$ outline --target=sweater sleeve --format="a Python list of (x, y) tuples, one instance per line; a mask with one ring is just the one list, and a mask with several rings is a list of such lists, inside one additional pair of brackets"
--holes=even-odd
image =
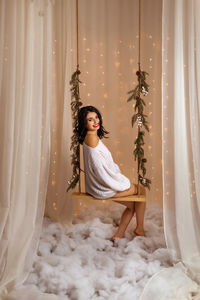
[(130, 186), (130, 182), (128, 178), (123, 175), (120, 171), (119, 167), (113, 161), (113, 165), (109, 165), (104, 156), (100, 153), (97, 151), (95, 151), (91, 153), (90, 160), (90, 167), (92, 170), (94, 180), (97, 182), (98, 186), (102, 186), (102, 188), (108, 189), (112, 190), (116, 192), (119, 191), (123, 191), (129, 188)]

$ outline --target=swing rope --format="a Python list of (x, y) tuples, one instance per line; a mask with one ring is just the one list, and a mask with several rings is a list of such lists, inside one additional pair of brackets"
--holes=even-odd
[[(72, 99), (71, 102), (73, 125), (73, 133), (71, 145), (70, 149), (73, 150), (72, 159), (73, 170), (73, 174), (72, 178), (68, 183), (68, 187), (67, 191), (74, 188), (79, 181), (79, 193), (74, 193), (71, 197), (79, 197), (84, 195), (81, 192), (81, 171), (80, 162), (81, 158), (80, 151), (81, 149), (76, 132), (76, 127), (78, 123), (78, 114), (82, 103), (80, 100), (80, 94), (79, 83), (81, 83), (79, 76), (81, 73), (79, 69), (79, 2), (80, 1), (76, 0), (76, 40), (77, 56), (76, 54), (77, 66), (76, 70), (73, 74), (70, 82), (71, 86), (71, 95)], [(140, 187), (139, 183), (145, 184), (147, 179), (140, 175), (140, 169), (142, 169), (144, 177), (144, 169), (146, 171), (144, 164), (147, 159), (140, 159), (140, 158), (137, 152), (137, 146), (141, 146), (141, 139), (143, 143), (143, 133), (140, 128), (142, 126), (138, 123), (137, 116), (141, 114), (142, 118), (142, 125), (144, 125), (145, 129), (148, 129), (147, 123), (144, 116), (139, 111), (138, 114), (135, 114), (132, 119), (132, 126), (137, 119), (138, 126), (138, 139), (137, 137), (138, 143), (134, 151), (135, 157), (138, 156), (138, 166), (137, 170), (138, 180), (138, 195), (131, 197), (132, 201), (146, 201), (145, 195), (140, 195)], [(140, 101), (140, 94), (144, 86), (148, 92), (148, 85), (145, 81), (145, 76), (146, 72), (141, 71), (141, 65), (140, 61), (141, 55), (141, 0), (139, 0), (139, 20), (138, 33), (139, 37), (138, 54), (138, 59), (139, 75), (136, 73), (138, 77), (138, 83), (137, 94), (133, 89), (134, 95), (131, 95), (127, 101), (138, 98)], [(120, 201), (123, 199), (119, 198), (119, 199), (115, 198), (115, 201)], [(141, 102), (140, 104), (137, 106), (141, 106)], [(94, 198), (90, 196), (86, 197)], [(146, 182), (149, 183), (150, 181)], [(145, 182), (142, 181), (145, 180)], [(134, 117), (134, 122), (133, 121)]]
[[(139, 4), (138, 2), (138, 69), (140, 73), (141, 71), (141, 40), (141, 0), (138, 0)], [(137, 172), (137, 183), (138, 191), (138, 195), (140, 195), (140, 185), (139, 176), (140, 166), (139, 161), (138, 159)], [(141, 77), (139, 77), (139, 90), (141, 90)], [(140, 134), (140, 126), (138, 126), (138, 137)]]
[(151, 180), (145, 177), (146, 173), (146, 169), (145, 165), (147, 160), (144, 156), (144, 149), (143, 147), (145, 143), (144, 140), (145, 131), (143, 130), (149, 131), (148, 123), (147, 119), (147, 115), (144, 114), (144, 110), (146, 105), (144, 100), (142, 96), (148, 96), (149, 85), (146, 81), (147, 72), (141, 70), (141, 1), (143, 0), (138, 0), (138, 58), (138, 71), (136, 72), (138, 83), (134, 89), (128, 92), (129, 96), (127, 102), (135, 100), (134, 110), (134, 114), (132, 117), (132, 128), (136, 122), (137, 126), (137, 135), (136, 139), (134, 143), (135, 144), (135, 148), (133, 152), (134, 153), (134, 157), (137, 162), (137, 174), (138, 178), (137, 181), (138, 191), (138, 195), (140, 195), (140, 184), (150, 189)]
[(77, 48), (76, 46), (77, 50), (77, 70), (79, 70), (79, 21), (78, 23), (79, 19), (79, 9), (78, 11), (79, 5), (78, 0), (76, 0), (76, 40)]
[(139, 9), (138, 16), (138, 35), (139, 39), (138, 48), (138, 68), (140, 71), (140, 65), (141, 65), (140, 61), (141, 57), (141, 0), (137, 0), (139, 1), (138, 5)]
[[(79, 83), (79, 78), (80, 73), (79, 66), (79, 2), (80, 1), (76, 0), (76, 40), (77, 48), (76, 46), (77, 50), (77, 71), (76, 69), (77, 75), (77, 79)], [(81, 173), (80, 164), (79, 167), (79, 193), (81, 193)], [(78, 93), (79, 97), (78, 102), (80, 99), (80, 92), (79, 85), (78, 83), (77, 89), (78, 87)], [(79, 159), (79, 165), (80, 163), (80, 143), (79, 146), (79, 156), (78, 161)], [(79, 110), (79, 105), (78, 107), (78, 112)]]

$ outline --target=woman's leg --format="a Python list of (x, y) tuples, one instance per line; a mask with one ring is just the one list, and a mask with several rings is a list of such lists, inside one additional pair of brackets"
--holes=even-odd
[(137, 225), (134, 231), (135, 234), (140, 236), (144, 236), (144, 218), (146, 203), (144, 202), (135, 202), (135, 206), (136, 218)]
[[(137, 224), (135, 229), (134, 232), (137, 235), (142, 236), (146, 235), (144, 233), (144, 216), (145, 212), (146, 204), (145, 202), (135, 202), (136, 221)], [(146, 192), (146, 191), (144, 187), (140, 185), (140, 193), (144, 194), (145, 196)]]
[(125, 232), (127, 227), (131, 220), (134, 214), (134, 202), (117, 202), (126, 206), (126, 208), (123, 213), (122, 215), (118, 229), (116, 233), (112, 238), (112, 242), (113, 240), (114, 242), (115, 238), (120, 238), (124, 237)]
[[(142, 202), (127, 202), (123, 201), (121, 202), (117, 202), (126, 206), (128, 206), (127, 207), (123, 213), (121, 218), (120, 223), (118, 230), (111, 240), (113, 240), (117, 237), (121, 238), (122, 236), (123, 238), (126, 229), (132, 218), (134, 214), (135, 211), (136, 213), (136, 219), (137, 225), (134, 231), (135, 234), (140, 236), (144, 236), (144, 218), (146, 203)], [(131, 187), (127, 190), (121, 192), (117, 192), (114, 196), (113, 198), (116, 197), (123, 197), (135, 194), (137, 194), (137, 185), (131, 183)], [(140, 186), (140, 191), (144, 194), (145, 194), (145, 190), (144, 188)]]

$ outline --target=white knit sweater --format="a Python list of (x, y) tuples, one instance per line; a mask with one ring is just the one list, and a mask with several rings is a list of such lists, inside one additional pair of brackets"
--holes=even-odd
[(117, 164), (114, 163), (112, 156), (110, 152), (100, 139), (98, 145), (94, 148), (90, 147), (83, 142), (84, 165), (85, 175), (85, 183), (86, 193), (90, 194), (94, 197), (100, 199), (104, 199), (109, 198), (115, 195), (117, 191), (124, 191), (130, 187), (130, 183), (129, 179), (122, 174)]

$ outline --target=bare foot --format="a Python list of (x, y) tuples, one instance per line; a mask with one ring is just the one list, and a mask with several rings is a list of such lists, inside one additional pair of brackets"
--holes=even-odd
[(144, 230), (135, 229), (134, 232), (136, 236), (145, 236)]
[(116, 238), (123, 238), (125, 236), (123, 235), (115, 234), (117, 235), (114, 235), (111, 239), (112, 242), (114, 242)]

